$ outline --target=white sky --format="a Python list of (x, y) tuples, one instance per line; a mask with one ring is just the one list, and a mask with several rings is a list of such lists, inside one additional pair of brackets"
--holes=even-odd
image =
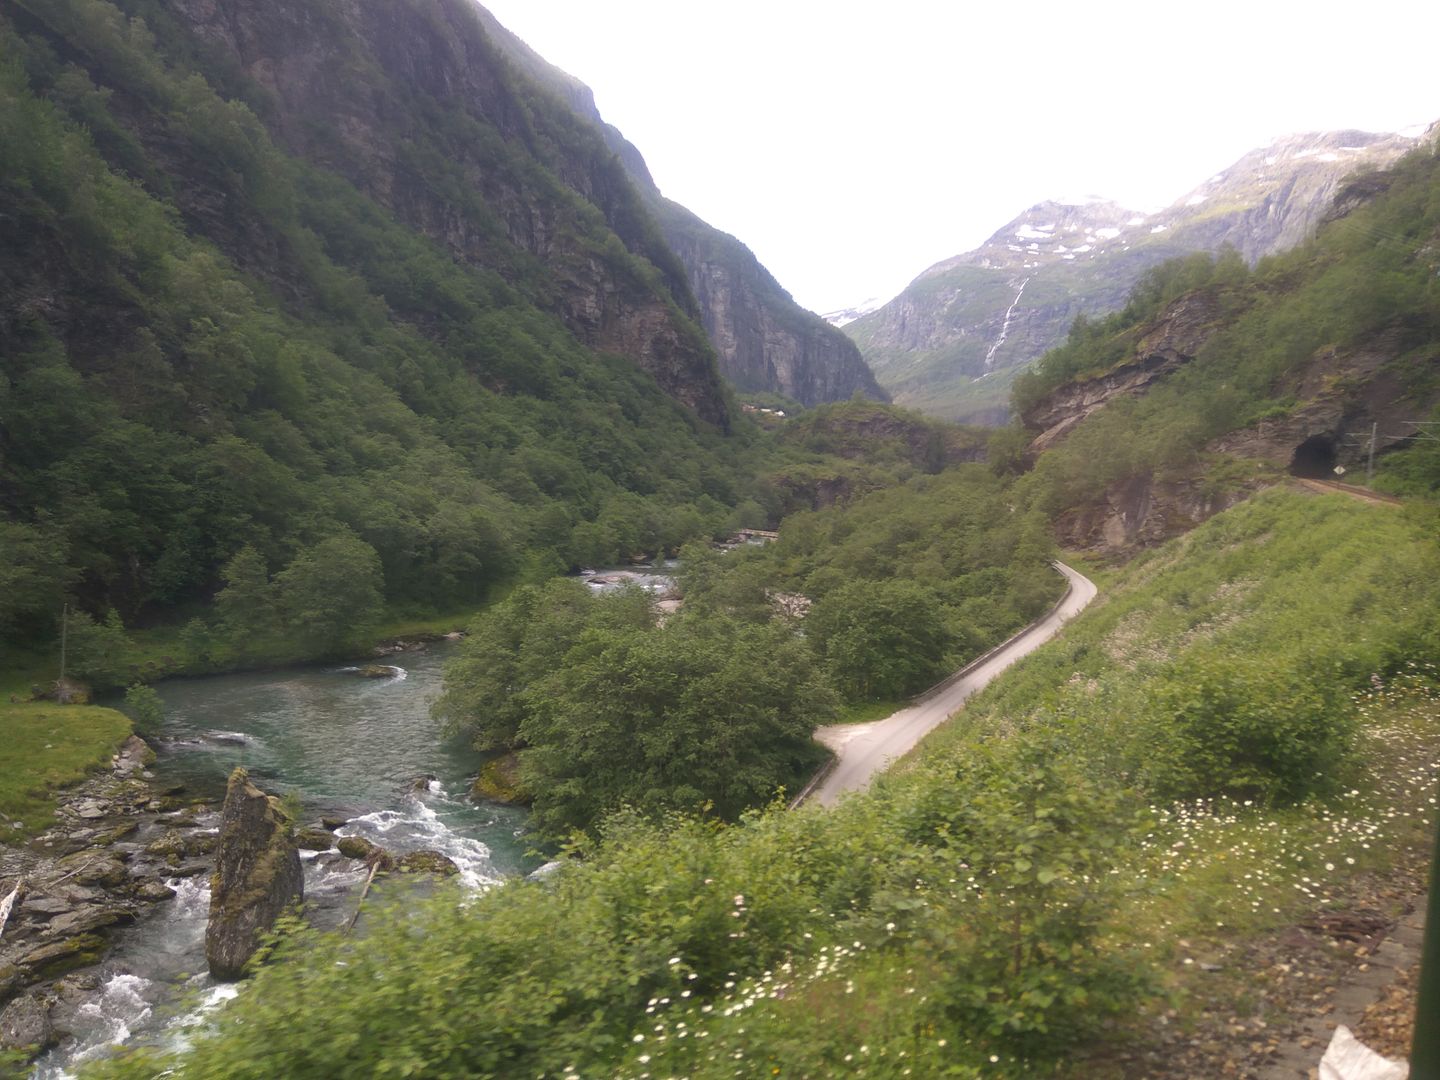
[(1440, 119), (1440, 82), (1433, 59), (1440, 36), (1440, 4), (1430, 0), (1369, 0), (1365, 3), (1207, 0), (1203, 3), (916, 0), (725, 0), (483, 0), (498, 19), (550, 61), (592, 86), (601, 114), (641, 149), (662, 192), (747, 243), (799, 302), (820, 312), (895, 293), (928, 265), (976, 246), (1012, 217), (1041, 199), (1096, 194), (1142, 209), (1168, 204), (1248, 151), (1290, 132), (1352, 128), (1392, 132)]

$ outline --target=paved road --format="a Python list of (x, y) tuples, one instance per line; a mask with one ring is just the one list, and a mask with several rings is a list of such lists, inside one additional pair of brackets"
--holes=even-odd
[(1056, 562), (1057, 569), (1068, 579), (1072, 590), (1059, 607), (993, 655), (978, 664), (960, 670), (921, 701), (882, 720), (864, 724), (823, 727), (816, 731), (816, 738), (836, 752), (839, 761), (822, 783), (810, 794), (809, 800), (832, 806), (843, 793), (867, 789), (874, 776), (916, 745), (920, 739), (956, 712), (966, 700), (1007, 667), (1054, 636), (1065, 622), (1085, 607), (1098, 593), (1094, 583), (1068, 566)]

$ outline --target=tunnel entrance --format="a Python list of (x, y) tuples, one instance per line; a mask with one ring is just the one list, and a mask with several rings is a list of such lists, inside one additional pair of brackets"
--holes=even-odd
[(1290, 474), (1296, 477), (1318, 479), (1334, 479), (1333, 470), (1337, 464), (1335, 443), (1329, 435), (1320, 434), (1309, 437), (1295, 448), (1289, 468)]

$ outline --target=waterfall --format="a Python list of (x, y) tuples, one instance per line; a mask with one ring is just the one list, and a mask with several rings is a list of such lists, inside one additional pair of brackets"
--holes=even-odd
[(996, 353), (1006, 340), (1014, 312), (1020, 300), (1026, 286), (1031, 279), (1027, 277), (1021, 283), (1014, 299), (1005, 314), (1000, 332), (997, 338), (988, 350), (984, 360), (984, 364), (987, 370), (991, 367)]

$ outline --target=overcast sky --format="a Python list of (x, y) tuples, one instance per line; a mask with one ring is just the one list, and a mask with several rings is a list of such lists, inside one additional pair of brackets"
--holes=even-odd
[(897, 292), (928, 265), (976, 246), (1013, 216), (1042, 199), (1102, 195), (1140, 209), (1166, 205), (1249, 151), (1289, 132), (1351, 128), (1394, 132), (1440, 119), (1440, 83), (1435, 66), (1440, 6), (1435, 0), (1375, 0), (1350, 4), (1222, 0), (1193, 4), (1048, 2), (725, 0), (485, 0), (496, 17), (550, 61), (592, 86), (600, 112), (641, 149), (662, 192), (744, 241), (803, 305), (821, 312)]

